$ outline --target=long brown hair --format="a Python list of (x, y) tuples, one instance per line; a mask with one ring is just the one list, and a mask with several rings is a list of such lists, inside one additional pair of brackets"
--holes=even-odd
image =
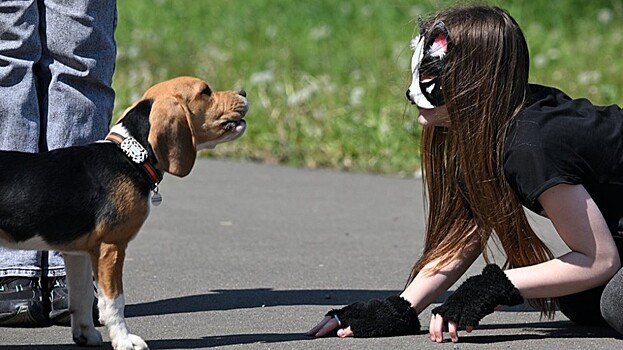
[[(521, 204), (507, 183), (503, 170), (503, 154), (506, 133), (510, 123), (526, 103), (528, 84), (529, 58), (527, 45), (522, 32), (515, 20), (505, 11), (497, 7), (472, 6), (449, 9), (428, 20), (424, 27), (429, 27), (442, 20), (449, 31), (449, 50), (441, 76), (442, 89), (450, 120), (450, 127), (425, 128), (422, 133), (421, 154), (427, 206), (427, 222), (424, 252), (412, 269), (408, 283), (430, 262), (438, 260), (431, 272), (437, 271), (462, 255), (471, 242), (478, 240), (486, 261), (490, 261), (486, 249), (491, 233), (496, 234), (507, 258), (505, 267), (521, 267), (550, 260), (553, 256), (551, 252), (532, 230)], [(545, 300), (536, 300), (532, 303), (551, 316), (553, 310)]]

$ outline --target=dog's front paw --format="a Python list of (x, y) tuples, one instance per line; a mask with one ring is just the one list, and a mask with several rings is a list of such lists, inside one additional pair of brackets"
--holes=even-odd
[(77, 345), (82, 346), (101, 346), (102, 342), (102, 336), (100, 332), (96, 330), (93, 326), (83, 326), (79, 327), (76, 327), (72, 329), (73, 340)]
[(149, 348), (147, 344), (145, 343), (143, 339), (138, 336), (132, 334), (128, 334), (128, 336), (123, 338), (124, 339), (119, 339), (113, 340), (112, 345), (115, 350), (148, 350)]

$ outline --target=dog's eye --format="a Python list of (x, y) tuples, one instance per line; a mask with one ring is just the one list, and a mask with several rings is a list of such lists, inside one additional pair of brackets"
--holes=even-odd
[(206, 85), (206, 86), (201, 92), (202, 95), (210, 96), (212, 95), (212, 91), (209, 86)]

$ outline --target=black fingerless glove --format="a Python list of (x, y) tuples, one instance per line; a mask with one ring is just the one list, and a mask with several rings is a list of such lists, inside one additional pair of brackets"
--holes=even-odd
[(492, 313), (497, 305), (504, 305), (511, 306), (518, 305), (523, 303), (523, 298), (520, 294), (518, 289), (514, 286), (501, 269), (496, 264), (490, 264), (484, 268), (482, 274), (470, 277), (440, 306), (433, 309), (431, 313), (441, 315), (445, 321), (451, 321), (456, 322), (459, 327), (470, 326), (474, 327), (478, 325), (480, 320), (485, 316)]
[(384, 337), (417, 334), (420, 330), (420, 325), (417, 313), (411, 306), (410, 302), (397, 295), (382, 299), (373, 299), (366, 302), (358, 302), (347, 306), (338, 310), (334, 309), (328, 312), (326, 315), (337, 319), (341, 329), (350, 326), (354, 337), (368, 338), (373, 337)]

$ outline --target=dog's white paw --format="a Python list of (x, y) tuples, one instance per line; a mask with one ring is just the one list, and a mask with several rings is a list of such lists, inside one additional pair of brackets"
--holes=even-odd
[(80, 346), (101, 346), (102, 342), (102, 337), (101, 333), (92, 326), (84, 326), (80, 327), (72, 328), (73, 339), (76, 344)]
[(113, 348), (116, 350), (148, 350), (149, 348), (147, 344), (145, 343), (143, 339), (138, 336), (132, 334), (128, 334), (128, 336), (121, 339), (117, 339), (112, 342)]

